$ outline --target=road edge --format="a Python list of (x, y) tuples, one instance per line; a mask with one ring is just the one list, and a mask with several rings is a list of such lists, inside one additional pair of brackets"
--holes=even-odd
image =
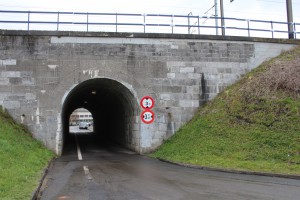
[(202, 166), (184, 163), (181, 163), (168, 160), (160, 158), (154, 158), (156, 159), (163, 162), (185, 167), (198, 169), (210, 171), (224, 172), (229, 173), (240, 174), (251, 175), (255, 175), (271, 177), (285, 178), (292, 179), (300, 180), (300, 175), (281, 174), (275, 173), (263, 172), (247, 171), (235, 170), (229, 169), (225, 169), (209, 167)]
[(50, 168), (53, 164), (56, 159), (56, 158), (57, 157), (53, 158), (49, 161), (47, 166), (44, 170), (42, 174), (43, 174), (42, 178), (39, 181), (39, 183), (37, 187), (33, 192), (32, 195), (31, 200), (38, 200), (40, 196), (41, 192), (41, 189), (45, 179), (48, 173)]

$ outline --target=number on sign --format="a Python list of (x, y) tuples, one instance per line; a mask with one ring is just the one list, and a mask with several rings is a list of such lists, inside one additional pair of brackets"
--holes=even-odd
[(152, 101), (147, 98), (146, 98), (144, 102), (145, 107), (149, 108), (150, 107), (152, 106)]
[(147, 121), (152, 119), (152, 117), (151, 113), (144, 113), (144, 120), (146, 120)]

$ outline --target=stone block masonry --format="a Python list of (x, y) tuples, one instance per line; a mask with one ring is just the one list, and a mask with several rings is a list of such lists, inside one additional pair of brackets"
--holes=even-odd
[(34, 136), (43, 142), (48, 147), (60, 155), (63, 141), (62, 118), (62, 108), (66, 95), (76, 86), (88, 80), (105, 78), (117, 81), (128, 87), (135, 97), (137, 102), (144, 96), (149, 95), (155, 99), (155, 106), (153, 110), (156, 116), (155, 121), (149, 125), (142, 123), (139, 117), (141, 110), (134, 110), (135, 116), (130, 116), (135, 120), (126, 120), (126, 128), (127, 139), (123, 145), (140, 153), (150, 152), (157, 148), (163, 141), (172, 135), (184, 124), (191, 119), (199, 107), (238, 80), (245, 74), (266, 60), (279, 55), (282, 51), (291, 49), (295, 44), (288, 44), (283, 41), (270, 40), (262, 41), (239, 38), (213, 37), (181, 35), (92, 33), (60, 32), (38, 32), (2, 31), (0, 38), (0, 104), (6, 108), (16, 120), (21, 121), (21, 115), (26, 117), (22, 120), (32, 132)]

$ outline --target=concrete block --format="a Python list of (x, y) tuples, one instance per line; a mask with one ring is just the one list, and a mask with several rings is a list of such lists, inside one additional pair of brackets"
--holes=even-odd
[(178, 49), (180, 47), (177, 45), (172, 44), (171, 46), (170, 44), (170, 48), (173, 49)]
[(182, 107), (199, 107), (199, 101), (195, 100), (179, 100), (179, 106)]
[(160, 123), (158, 124), (159, 126), (158, 130), (163, 132), (163, 133), (167, 131), (167, 124), (165, 123)]
[(5, 86), (9, 85), (10, 81), (9, 83), (9, 78), (6, 78), (0, 77), (0, 85), (7, 85)]
[(34, 85), (35, 83), (35, 82), (34, 78), (22, 78), (22, 85)]
[(11, 94), (8, 96), (7, 96), (6, 100), (13, 101), (20, 101), (25, 100), (25, 95), (20, 93), (19, 94), (17, 93), (13, 94), (15, 93)]
[(166, 120), (165, 115), (158, 114), (157, 116), (156, 114), (156, 117), (155, 122), (158, 123), (166, 123)]
[(194, 86), (189, 86), (185, 87), (187, 88), (187, 93), (190, 94), (199, 94), (200, 92), (200, 86), (198, 85)]
[(7, 66), (16, 65), (17, 63), (18, 62), (14, 59), (8, 59), (4, 60), (1, 60), (2, 62), (0, 62), (0, 65), (2, 63), (3, 66)]
[(10, 78), (21, 77), (21, 72), (19, 71), (2, 71), (1, 73), (1, 77)]
[(188, 78), (191, 79), (201, 79), (202, 75), (201, 74), (193, 73), (188, 73)]
[(171, 100), (171, 94), (169, 93), (161, 93), (160, 96), (160, 100)]
[(175, 77), (176, 75), (176, 79), (188, 79), (188, 74), (186, 73), (176, 73)]
[(175, 73), (167, 73), (167, 78), (171, 79), (175, 79), (176, 76)]
[(27, 78), (32, 77), (33, 73), (34, 72), (28, 71), (22, 71), (21, 70), (20, 75), (22, 78)]
[(163, 86), (162, 85), (161, 90), (160, 92), (165, 93), (179, 93), (183, 91), (181, 90), (183, 90), (181, 86)]
[(170, 81), (170, 84), (173, 86), (186, 86), (199, 85), (198, 82), (199, 84), (201, 80), (197, 81), (199, 80), (191, 79), (174, 79)]
[(22, 83), (22, 78), (18, 77), (11, 77), (13, 78), (9, 78), (9, 80), (10, 84), (15, 85), (21, 85)]
[(231, 68), (227, 68), (229, 67), (225, 68), (218, 68), (218, 73), (232, 73), (232, 72)]
[(170, 72), (175, 73), (180, 72), (180, 67), (178, 66), (173, 66), (170, 68)]
[(3, 106), (7, 109), (15, 109), (20, 108), (20, 102), (18, 101), (3, 101)]
[(0, 99), (1, 101), (6, 100), (9, 95), (11, 95), (11, 93), (1, 92), (0, 93)]
[(172, 100), (161, 100), (159, 103), (161, 107), (165, 108), (166, 107), (172, 107), (178, 105), (178, 101)]
[(36, 95), (32, 93), (26, 93), (25, 95), (25, 99), (28, 100), (35, 100), (36, 99)]
[(194, 67), (180, 67), (180, 73), (194, 73), (195, 69)]

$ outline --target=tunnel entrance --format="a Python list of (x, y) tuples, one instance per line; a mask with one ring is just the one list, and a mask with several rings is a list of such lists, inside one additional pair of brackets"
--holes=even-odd
[(100, 145), (118, 145), (138, 152), (139, 145), (137, 133), (133, 134), (133, 127), (136, 127), (136, 116), (138, 116), (139, 110), (137, 99), (131, 90), (120, 82), (111, 79), (103, 78), (95, 78), (83, 82), (74, 87), (65, 98), (62, 109), (62, 119), (63, 143), (62, 152), (63, 154), (69, 145), (73, 145), (74, 140), (70, 131), (71, 115), (76, 109), (82, 108), (87, 110), (91, 113), (93, 120), (93, 135), (92, 141)]

